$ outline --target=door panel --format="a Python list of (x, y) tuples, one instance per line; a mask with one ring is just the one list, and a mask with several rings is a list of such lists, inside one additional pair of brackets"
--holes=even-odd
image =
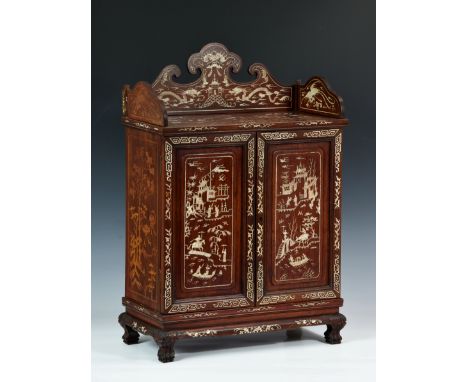
[(329, 200), (334, 200), (334, 189), (331, 183), (335, 169), (332, 160), (335, 150), (335, 136), (339, 130), (324, 130), (322, 136), (313, 135), (313, 140), (307, 134), (312, 132), (260, 133), (258, 140), (258, 187), (263, 193), (259, 195), (257, 227), (261, 232), (258, 245), (260, 254), (257, 264), (257, 303), (261, 305), (302, 301), (321, 298), (333, 298), (338, 296), (334, 288), (335, 274), (331, 244), (333, 232), (330, 225), (332, 211)]
[[(172, 164), (171, 171), (171, 184), (172, 204), (166, 207), (173, 210), (172, 220), (166, 224), (166, 231), (173, 233), (174, 241), (169, 248), (171, 256), (166, 256), (170, 264), (165, 266), (165, 274), (176, 274), (164, 287), (165, 293), (165, 308), (168, 313), (176, 313), (188, 311), (197, 311), (254, 305), (253, 250), (253, 199), (254, 158), (255, 138), (253, 134), (237, 134), (235, 135), (215, 135), (169, 138), (165, 144), (170, 146)], [(166, 154), (166, 162), (170, 158)]]
[(178, 214), (181, 218), (178, 224), (177, 259), (176, 263), (183, 277), (178, 280), (177, 295), (181, 298), (241, 293), (240, 275), (242, 236), (240, 231), (241, 221), (241, 203), (242, 147), (221, 147), (208, 150), (201, 148), (177, 150), (178, 176), (177, 206)]
[(272, 187), (267, 187), (266, 198), (269, 205), (271, 200), (271, 219), (267, 219), (266, 231), (272, 234), (266, 245), (269, 256), (269, 265), (272, 270), (271, 284), (267, 288), (273, 290), (280, 290), (285, 288), (289, 285), (302, 285), (306, 286), (327, 285), (328, 281), (327, 268), (327, 253), (328, 233), (327, 226), (328, 218), (327, 209), (322, 207), (328, 206), (328, 197), (324, 189), (327, 183), (328, 163), (328, 144), (313, 143), (306, 145), (302, 145), (300, 150), (296, 145), (284, 145), (270, 148), (268, 157), (271, 164), (268, 169), (268, 174), (272, 181)]

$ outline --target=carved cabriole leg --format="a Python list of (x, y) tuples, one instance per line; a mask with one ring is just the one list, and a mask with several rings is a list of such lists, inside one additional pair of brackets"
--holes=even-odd
[(173, 337), (163, 337), (159, 338), (154, 338), (157, 343), (159, 347), (158, 354), (158, 359), (159, 361), (164, 363), (171, 362), (174, 360), (175, 354), (174, 348), (175, 340), (177, 340)]
[(124, 333), (122, 337), (124, 343), (128, 345), (134, 344), (138, 343), (139, 337), (139, 333), (126, 324), (126, 315), (127, 314), (123, 313), (119, 316), (119, 323), (122, 327), (124, 329)]
[(327, 329), (324, 334), (326, 342), (330, 344), (340, 344), (342, 339), (340, 332), (346, 324), (346, 317), (341, 314), (337, 314), (336, 317), (327, 322)]

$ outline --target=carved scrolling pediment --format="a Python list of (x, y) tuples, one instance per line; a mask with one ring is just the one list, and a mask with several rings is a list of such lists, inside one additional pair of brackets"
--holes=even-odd
[(177, 65), (169, 65), (164, 68), (152, 85), (153, 90), (164, 104), (168, 113), (194, 109), (209, 110), (226, 109), (230, 110), (237, 109), (291, 108), (292, 102), (292, 87), (283, 86), (277, 83), (269, 73), (264, 65), (259, 63), (252, 64), (249, 68), (249, 73), (256, 76), (255, 80), (249, 83), (239, 83), (231, 79), (230, 74), (239, 72), (242, 62), (241, 58), (236, 54), (228, 51), (224, 45), (217, 43), (210, 43), (203, 47), (199, 53), (192, 54), (188, 61), (188, 69), (191, 74), (196, 74), (200, 70), (200, 77), (192, 83), (184, 84), (173, 82), (174, 77), (180, 77), (181, 71)]

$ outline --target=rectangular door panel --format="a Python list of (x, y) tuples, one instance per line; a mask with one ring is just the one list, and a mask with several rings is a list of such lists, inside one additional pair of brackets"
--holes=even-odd
[(165, 262), (163, 271), (165, 275), (163, 288), (164, 292), (164, 310), (168, 313), (192, 312), (254, 305), (254, 217), (253, 194), (254, 190), (255, 138), (254, 134), (212, 135), (183, 137), (179, 136), (168, 138), (165, 143), (165, 183), (166, 195), (171, 197), (171, 202), (165, 204)]
[(179, 279), (178, 292), (180, 298), (241, 293), (240, 267), (242, 238), (240, 233), (241, 219), (241, 188), (240, 179), (242, 164), (242, 149), (238, 147), (227, 148), (199, 149), (178, 150), (177, 163), (182, 167), (179, 172), (177, 204), (179, 220), (179, 238), (177, 247), (178, 259), (176, 263), (183, 277)]
[(335, 177), (336, 167), (334, 166), (335, 142), (339, 130), (324, 130), (314, 132), (260, 133), (258, 140), (258, 185), (259, 193), (257, 207), (257, 232), (260, 232), (258, 245), (257, 274), (257, 304), (262, 305), (307, 301), (311, 299), (330, 298), (338, 297), (335, 281), (339, 275), (339, 268), (336, 264), (331, 241), (336, 239), (331, 222), (336, 216), (331, 204), (335, 197), (336, 190), (332, 182)]
[(273, 286), (279, 289), (284, 285), (298, 283), (309, 285), (327, 285), (327, 256), (322, 255), (326, 252), (328, 231), (324, 229), (328, 220), (326, 208), (322, 213), (323, 207), (327, 205), (327, 196), (323, 191), (327, 164), (325, 160), (326, 148), (318, 144), (300, 149), (296, 147), (284, 146), (276, 150), (271, 150), (271, 171), (273, 187), (267, 190), (273, 194), (266, 197), (272, 199), (271, 219), (268, 223), (272, 230), (271, 240), (268, 244), (273, 275), (271, 282)]

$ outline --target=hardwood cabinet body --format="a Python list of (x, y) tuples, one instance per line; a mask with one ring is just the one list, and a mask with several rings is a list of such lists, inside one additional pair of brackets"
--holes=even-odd
[(339, 310), (343, 303), (340, 286), (342, 129), (348, 122), (342, 115), (341, 101), (320, 78), (314, 77), (304, 85), (282, 86), (275, 81), (262, 64), (253, 64), (248, 71), (257, 76), (251, 83), (237, 83), (230, 78), (230, 71), (237, 72), (242, 64), (240, 58), (220, 44), (211, 43), (189, 58), (188, 67), (191, 73), (200, 73), (199, 79), (187, 85), (172, 81), (181, 71), (172, 65), (165, 68), (153, 84), (139, 82), (134, 88), (124, 87), (122, 101), (123, 112), (122, 121), (126, 129), (126, 286), (123, 301), (126, 311), (118, 317), (124, 331), (123, 342), (130, 344), (138, 342), (139, 333), (152, 335), (159, 345), (158, 360), (168, 362), (174, 360), (174, 344), (177, 339), (218, 335), (236, 335), (296, 328), (309, 325), (327, 325), (325, 336), (327, 343), (341, 343), (340, 331), (347, 321)]

